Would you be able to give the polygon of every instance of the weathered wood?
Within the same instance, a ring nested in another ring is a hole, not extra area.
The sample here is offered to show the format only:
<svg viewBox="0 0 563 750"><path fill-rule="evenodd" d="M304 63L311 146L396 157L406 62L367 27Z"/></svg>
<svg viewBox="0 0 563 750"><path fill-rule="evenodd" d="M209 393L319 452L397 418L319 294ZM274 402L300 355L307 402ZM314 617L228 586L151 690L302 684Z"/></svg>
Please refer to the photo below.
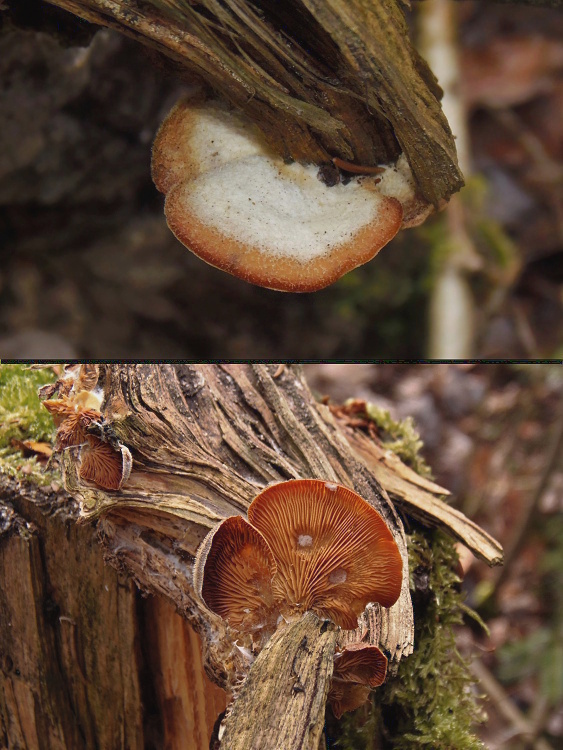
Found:
<svg viewBox="0 0 563 750"><path fill-rule="evenodd" d="M76 511L66 493L46 493L32 485L19 487L17 482L0 476L0 517L12 516L0 535L0 743L2 747L35 750L90 750L95 747L105 750L124 747L140 750L144 747L139 655L137 650L136 599L134 586L105 565L92 528L76 526Z"/></svg>
<svg viewBox="0 0 563 750"><path fill-rule="evenodd" d="M337 627L329 621L323 621L309 611L298 621L279 628L258 656L223 724L224 733L221 737L221 750L264 750L272 748L291 748L302 750L318 750L324 724L325 706L333 669L333 659L337 636Z"/></svg>
<svg viewBox="0 0 563 750"><path fill-rule="evenodd" d="M91 22L113 28L163 53L245 112L257 123L274 149L286 158L328 165L335 156L367 166L394 161L402 150L406 155L422 196L436 207L464 185L458 166L453 136L439 104L441 91L432 73L410 41L402 0L288 0L283 3L264 0L257 6L247 0L203 0L199 4L173 0L47 0Z"/></svg>
<svg viewBox="0 0 563 750"><path fill-rule="evenodd" d="M0 747L34 750L89 750L94 747L104 750L141 750L149 746L174 750L208 750L214 722L226 704L226 694L209 680L203 669L201 639L165 600L151 597L141 601L133 583L105 564L93 525L76 524L78 510L70 496L28 483L22 485L0 474Z"/></svg>
<svg viewBox="0 0 563 750"><path fill-rule="evenodd" d="M175 612L174 608L161 597L148 597L143 603L143 643L162 722L162 737L157 744L168 750L207 749L217 717L226 709L227 694L210 681L204 671L201 639L183 618Z"/></svg>
<svg viewBox="0 0 563 750"><path fill-rule="evenodd" d="M97 517L107 560L130 573L142 589L166 596L193 625L206 643L208 672L219 685L227 688L246 673L246 664L221 620L203 609L192 588L192 562L202 538L218 521L230 515L244 514L253 497L269 482L298 478L320 478L351 486L381 513L392 530L404 561L402 591L397 603L388 609L372 604L378 632L366 635L389 654L391 672L395 670L401 658L413 649L413 614L409 591L406 543L401 521L365 463L353 453L338 424L325 421L308 388L300 368L271 365L102 365L100 382L106 395L102 409L109 434L123 442L133 453L133 472L121 491L110 493L88 487L78 479L78 452L67 449L63 466L68 490L82 502L84 519Z"/></svg>

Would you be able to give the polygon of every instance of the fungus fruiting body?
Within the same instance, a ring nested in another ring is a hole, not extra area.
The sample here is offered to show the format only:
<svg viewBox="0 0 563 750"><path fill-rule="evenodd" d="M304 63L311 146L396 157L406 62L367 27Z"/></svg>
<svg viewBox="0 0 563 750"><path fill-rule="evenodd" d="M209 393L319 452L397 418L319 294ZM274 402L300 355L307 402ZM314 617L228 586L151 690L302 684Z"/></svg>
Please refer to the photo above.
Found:
<svg viewBox="0 0 563 750"><path fill-rule="evenodd" d="M403 204L393 194L394 184L399 185L402 199L407 202L414 196L414 184L394 168L371 167L366 171L380 175L377 180L361 177L329 187L318 179L318 165L287 164L270 150L258 128L245 116L217 102L180 101L161 126L154 145L152 171L156 187L166 195L165 211L170 228L179 240L203 260L244 280L273 289L298 292L321 289L370 259L398 232L403 219ZM351 165L336 158L335 164Z"/></svg>
<svg viewBox="0 0 563 750"><path fill-rule="evenodd" d="M357 494L345 487L317 480L296 480L275 485L266 489L253 500L248 510L249 523L261 532L270 546L278 569L272 581L273 591L283 613L311 609L346 629L356 628L358 617L369 602L377 602L389 608L399 596L402 578L402 560L390 529L377 511Z"/></svg>
<svg viewBox="0 0 563 750"><path fill-rule="evenodd" d="M208 607L226 620L234 629L250 631L265 626L266 622L276 622L278 615L275 611L274 599L270 584L271 578L275 574L276 566L269 547L260 533L239 516L226 518L206 539L205 544L207 548L206 560L207 574L202 581L202 596Z"/></svg>
<svg viewBox="0 0 563 750"><path fill-rule="evenodd" d="M102 401L101 394L94 387L97 381L97 370L93 371L91 365L79 365L73 387L64 389L63 394L60 398L43 400L43 405L52 414L57 430L55 449L61 451L74 446L80 446L80 460L79 475L81 479L107 490L118 490L129 475L131 464L131 454L125 446L121 446L120 451L116 450L109 444L90 432L89 428L102 419L100 409ZM83 387L85 383L95 389L73 391L75 386Z"/></svg>
<svg viewBox="0 0 563 750"><path fill-rule="evenodd" d="M194 574L195 585L207 607L225 619L235 628L247 629L242 624L273 623L280 617L290 620L309 610L336 623L345 629L355 629L359 616L369 602L376 602L390 608L400 594L402 579L402 559L390 529L377 511L356 493L342 486L318 480L293 480L268 487L253 500L248 510L248 522L240 516L226 519L206 537L198 553Z"/></svg>
<svg viewBox="0 0 563 750"><path fill-rule="evenodd" d="M227 518L208 534L198 551L194 568L194 586L207 608L227 621L236 634L236 648L241 638L253 649L262 647L280 625L299 621L309 611L348 630L356 628L359 616L370 601L390 608L398 598L402 584L402 558L389 528L379 513L351 489L331 482L307 479L287 481L270 486L255 497L248 509L248 522L241 516ZM377 646L361 642L344 645L334 657L334 673L328 699L336 716L358 707L365 701L371 689L382 684L386 677L387 659Z"/></svg>

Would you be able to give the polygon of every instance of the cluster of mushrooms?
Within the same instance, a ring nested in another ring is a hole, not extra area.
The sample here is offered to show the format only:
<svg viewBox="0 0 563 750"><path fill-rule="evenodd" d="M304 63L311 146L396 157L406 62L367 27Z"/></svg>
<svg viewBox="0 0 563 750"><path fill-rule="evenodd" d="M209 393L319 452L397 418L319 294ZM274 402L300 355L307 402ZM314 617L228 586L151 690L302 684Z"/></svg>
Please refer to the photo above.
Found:
<svg viewBox="0 0 563 750"><path fill-rule="evenodd" d="M56 383L58 397L43 399L43 405L51 414L57 428L55 449L58 453L66 448L75 447L79 453L79 477L105 490L118 490L129 476L131 468L131 454L125 446L114 447L95 433L95 428L101 426L102 419L101 408L103 393L97 386L98 374L96 365L74 365L65 369L64 377ZM41 395L53 395L53 385L48 385Z"/></svg>
<svg viewBox="0 0 563 750"><path fill-rule="evenodd" d="M194 586L204 605L227 622L241 650L245 650L251 660L279 627L298 619L309 610L322 619L329 619L344 630L355 630L358 625L358 618L369 602L391 607L399 597L402 583L402 558L389 528L379 513L355 492L343 486L322 480L305 479L282 482L268 487L255 497L248 509L248 521L240 515L226 518L206 536L198 551L194 568ZM69 367L57 385L57 398L48 398L42 402L52 415L57 426L56 451L74 447L79 451L79 477L105 490L119 490L131 470L131 455L125 446L114 446L100 436L102 392L97 386L97 372L84 366ZM386 681L387 658L378 647L360 641L341 646L334 657L334 669L328 700L337 718L365 702L371 690Z"/></svg>
<svg viewBox="0 0 563 750"><path fill-rule="evenodd" d="M272 152L259 129L246 115L218 101L205 101L197 91L174 107L160 128L153 147L152 173L155 186L166 195L165 212L170 229L189 250L213 266L254 284L281 291L306 292L322 289L349 271L370 260L393 238L400 228L420 224L432 208L417 195L412 173L405 157L401 155L396 163L378 167L362 167L334 158L330 168L345 177L330 186L324 182L318 165L289 164Z"/></svg>
<svg viewBox="0 0 563 750"><path fill-rule="evenodd" d="M402 558L390 530L378 512L357 494L344 486L320 480L305 479L283 482L268 487L253 500L248 509L248 521L240 516L228 517L208 534L198 551L194 571L195 589L208 609L225 620L238 638L250 638L252 644L261 648L281 623L295 621L307 611L313 611L319 617L331 620L345 630L357 629L359 616L370 601L390 608L399 597L402 581ZM334 657L334 670L328 700L337 718L365 702L371 689L382 684L386 678L387 658L377 646L356 642L344 646Z"/></svg>

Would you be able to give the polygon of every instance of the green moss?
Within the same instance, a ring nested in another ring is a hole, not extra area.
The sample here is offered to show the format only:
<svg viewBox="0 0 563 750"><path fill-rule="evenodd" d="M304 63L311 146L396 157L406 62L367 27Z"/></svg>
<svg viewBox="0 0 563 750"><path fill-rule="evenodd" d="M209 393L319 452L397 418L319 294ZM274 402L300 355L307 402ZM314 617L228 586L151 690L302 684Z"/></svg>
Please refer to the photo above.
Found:
<svg viewBox="0 0 563 750"><path fill-rule="evenodd" d="M367 415L378 427L383 432L382 439L384 448L391 450L421 476L430 477L432 472L420 454L423 444L416 429L412 418L408 416L405 420L399 421L393 420L388 411L372 403L367 402L366 407Z"/></svg>
<svg viewBox="0 0 563 750"><path fill-rule="evenodd" d="M429 531L420 526L408 536L410 588L415 610L415 647L412 655L401 661L398 674L373 693L371 703L355 712L343 715L338 732L338 740L330 746L343 750L417 750L424 748L432 750L480 750L484 746L474 735L473 726L484 719L467 665L456 650L453 626L460 623L466 610L454 564L457 558L453 541L439 530Z"/></svg>
<svg viewBox="0 0 563 750"><path fill-rule="evenodd" d="M393 739L388 746L394 750L414 750L418 748L439 748L443 750L476 750L484 746L473 734L473 725L484 719L467 665L456 649L453 626L461 623L466 608L463 602L464 596L459 587L460 581L454 569L457 556L453 540L438 530L429 531L420 527L408 536L410 585L415 611L415 648L412 655L400 663L398 675L374 696L380 707L385 725L392 728Z"/></svg>
<svg viewBox="0 0 563 750"><path fill-rule="evenodd" d="M33 369L26 365L12 365L0 364L0 472L15 478L30 480L42 485L50 484L56 476L54 472L43 468L35 457L24 458L20 449L12 444L14 440L32 440L42 442L50 442L54 439L55 430L53 421L46 409L42 406L38 396L38 390L41 386L55 381L57 376L51 368Z"/></svg>
<svg viewBox="0 0 563 750"><path fill-rule="evenodd" d="M462 622L464 615L478 617L465 604L456 570L457 556L454 540L439 530L426 528L409 518L410 532L407 536L409 558L410 586L415 618L415 645L413 654L401 661L397 675L373 693L371 702L357 711L344 715L338 724L331 718L327 725L328 747L342 750L477 750L484 747L474 733L475 724L483 721L484 717L468 666L456 650L454 626ZM381 430L384 446L392 450L421 475L429 476L431 471L420 455L422 443L411 419L396 423L385 410L368 403L367 412Z"/></svg>

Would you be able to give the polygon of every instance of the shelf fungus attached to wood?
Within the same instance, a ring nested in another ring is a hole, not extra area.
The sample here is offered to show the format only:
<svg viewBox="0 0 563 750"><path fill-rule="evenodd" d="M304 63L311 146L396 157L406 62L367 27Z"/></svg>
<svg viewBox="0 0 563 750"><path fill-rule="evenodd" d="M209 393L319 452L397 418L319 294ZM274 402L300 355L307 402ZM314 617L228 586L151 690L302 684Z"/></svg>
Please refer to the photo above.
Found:
<svg viewBox="0 0 563 750"><path fill-rule="evenodd" d="M350 165L336 158L330 166L337 174L336 184L329 186L322 181L323 165L288 163L271 151L258 127L244 114L217 101L202 102L194 98L180 101L172 110L160 128L153 147L152 174L157 189L166 194L165 211L169 228L186 247L210 264L254 284L281 291L308 292L322 289L353 269L372 259L396 234L401 226L412 226L424 219L432 207L417 197L413 178L405 157L401 156L396 164L367 169L369 173L353 174ZM338 179L340 169L347 175L345 180Z"/></svg>

